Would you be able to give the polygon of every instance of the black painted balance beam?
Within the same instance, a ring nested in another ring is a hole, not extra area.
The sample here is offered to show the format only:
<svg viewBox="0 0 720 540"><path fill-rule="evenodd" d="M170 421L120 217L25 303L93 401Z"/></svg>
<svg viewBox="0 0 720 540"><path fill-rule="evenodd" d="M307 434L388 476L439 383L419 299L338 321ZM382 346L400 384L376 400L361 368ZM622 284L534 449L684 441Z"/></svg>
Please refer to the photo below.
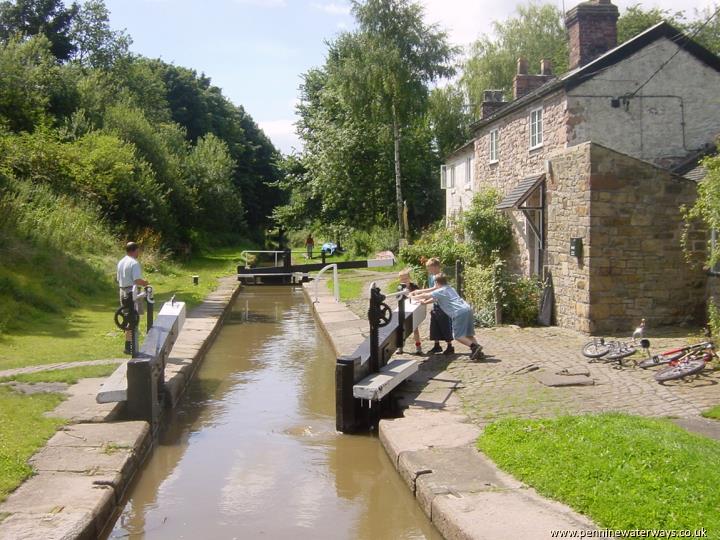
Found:
<svg viewBox="0 0 720 540"><path fill-rule="evenodd" d="M398 307L392 311L392 317L388 325L379 329L378 342L378 373L371 368L371 337L367 338L351 355L338 358L336 366L336 430L345 433L353 433L363 426L362 399L366 400L371 393L380 397L387 395L380 387L371 392L364 386L362 388L357 383L365 383L375 374L388 374L393 378L406 378L408 371L398 364L397 368L390 363L404 361L391 361L391 358L403 344L406 338L426 319L427 309L425 305L412 303L406 299L403 334L400 333L398 321L399 317ZM398 385L386 380L389 389Z"/></svg>
<svg viewBox="0 0 720 540"><path fill-rule="evenodd" d="M350 261L345 261L305 264L294 264L287 266L268 267L246 268L242 266L238 266L238 279L245 275L259 275L304 273L317 272L323 269L329 264L337 264L338 269L351 269L372 268L388 266L394 265L394 259L370 259L372 260Z"/></svg>

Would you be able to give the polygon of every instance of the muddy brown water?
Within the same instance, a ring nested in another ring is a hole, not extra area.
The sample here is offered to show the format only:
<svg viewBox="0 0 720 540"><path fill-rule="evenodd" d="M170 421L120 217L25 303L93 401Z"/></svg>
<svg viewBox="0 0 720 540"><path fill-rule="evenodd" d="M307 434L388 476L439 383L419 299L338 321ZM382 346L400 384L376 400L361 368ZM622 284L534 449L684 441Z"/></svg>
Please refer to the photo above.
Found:
<svg viewBox="0 0 720 540"><path fill-rule="evenodd" d="M390 462L376 437L340 435L334 430L334 355L330 344L317 326L302 291L291 287L249 288L238 297L231 314L160 439L158 447L143 469L109 538L154 539L368 539L441 539Z"/></svg>

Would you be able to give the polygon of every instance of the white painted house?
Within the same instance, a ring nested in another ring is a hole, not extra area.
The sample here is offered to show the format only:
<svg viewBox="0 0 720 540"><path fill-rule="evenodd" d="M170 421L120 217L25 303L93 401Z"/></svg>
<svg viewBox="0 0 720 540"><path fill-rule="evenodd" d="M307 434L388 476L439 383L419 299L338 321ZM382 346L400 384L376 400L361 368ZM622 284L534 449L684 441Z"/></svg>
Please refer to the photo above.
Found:
<svg viewBox="0 0 720 540"><path fill-rule="evenodd" d="M444 165L441 166L441 186L446 192L446 225L450 223L471 204L474 192L474 174L475 156L474 143L471 141L448 156Z"/></svg>

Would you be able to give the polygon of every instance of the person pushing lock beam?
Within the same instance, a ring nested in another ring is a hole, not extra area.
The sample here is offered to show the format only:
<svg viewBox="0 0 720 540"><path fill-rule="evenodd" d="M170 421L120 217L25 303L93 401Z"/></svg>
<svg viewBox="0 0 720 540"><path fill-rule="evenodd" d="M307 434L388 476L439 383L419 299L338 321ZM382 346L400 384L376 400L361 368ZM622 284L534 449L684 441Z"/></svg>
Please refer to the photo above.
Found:
<svg viewBox="0 0 720 540"><path fill-rule="evenodd" d="M133 286L145 287L149 285L148 281L143 279L141 266L138 260L140 249L139 245L135 242L128 242L126 246L126 256L119 261L117 267L117 280L119 288L119 294L121 306L125 295L132 294ZM132 354L132 330L125 330L125 343L124 354ZM136 311L140 312L139 306L136 306Z"/></svg>

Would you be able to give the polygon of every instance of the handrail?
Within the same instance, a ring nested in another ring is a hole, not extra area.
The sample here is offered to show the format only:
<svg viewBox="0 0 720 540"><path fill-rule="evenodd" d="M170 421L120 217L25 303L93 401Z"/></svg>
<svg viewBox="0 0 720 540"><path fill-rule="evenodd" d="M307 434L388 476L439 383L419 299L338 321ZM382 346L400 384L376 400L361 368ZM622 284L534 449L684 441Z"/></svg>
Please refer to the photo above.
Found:
<svg viewBox="0 0 720 540"><path fill-rule="evenodd" d="M333 269L333 283L334 297L336 302L340 302L339 292L338 269L337 264L335 263L326 266L319 271L317 275L314 279L315 283L315 296L314 303L318 303L318 291L319 281L322 274L329 269Z"/></svg>

